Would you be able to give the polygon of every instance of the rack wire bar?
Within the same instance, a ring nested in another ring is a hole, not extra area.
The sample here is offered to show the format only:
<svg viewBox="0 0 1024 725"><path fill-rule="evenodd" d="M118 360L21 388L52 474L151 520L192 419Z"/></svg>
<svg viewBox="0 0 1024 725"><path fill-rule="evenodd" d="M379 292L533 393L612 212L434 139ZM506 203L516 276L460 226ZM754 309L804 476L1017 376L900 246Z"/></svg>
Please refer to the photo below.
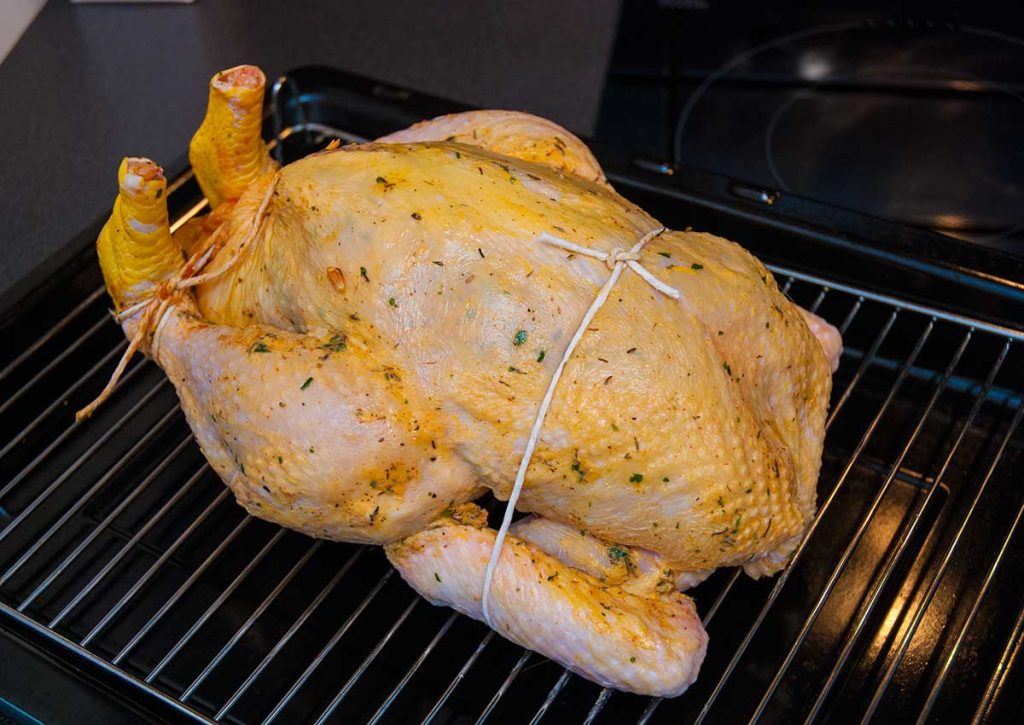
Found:
<svg viewBox="0 0 1024 725"><path fill-rule="evenodd" d="M609 700L613 692L610 688L606 687L601 690L594 704L589 711L584 721L584 725L592 725Z"/></svg>
<svg viewBox="0 0 1024 725"><path fill-rule="evenodd" d="M163 553L150 566L108 611L80 642L81 646L85 647L118 615L123 608L162 567L177 551L180 547L206 519L230 494L230 489L225 487L220 492Z"/></svg>
<svg viewBox="0 0 1024 725"><path fill-rule="evenodd" d="M751 717L751 723L759 720L775 691L816 621L874 517L890 489L903 462L917 440L937 401L946 388L972 336L972 331L967 331L944 373L940 384L936 387L904 446L890 467L889 472L877 492L869 508L822 589L811 611L804 619L800 630ZM909 539L909 533L902 537L901 546L905 546ZM903 548L898 548L895 558L899 558ZM932 490L938 487L933 485Z"/></svg>
<svg viewBox="0 0 1024 725"><path fill-rule="evenodd" d="M215 719L219 720L223 718L286 645L324 600L336 587L341 578L345 575L367 550L366 546L360 546L322 589L273 647L229 698L217 713Z"/></svg>
<svg viewBox="0 0 1024 725"><path fill-rule="evenodd" d="M38 636L58 643L64 648L74 652L99 670L117 680L124 681L129 678L133 686L138 688L167 705L184 718L198 722L216 724L206 716L186 705L166 696L164 693L149 685L129 676L112 663L93 653L74 644L71 640L59 633L49 629L32 618L20 617L14 609L0 601L0 610L7 616L15 620Z"/></svg>
<svg viewBox="0 0 1024 725"><path fill-rule="evenodd" d="M57 397L29 423L25 426L0 449L0 460L4 457L54 411L73 395L101 369L106 369L118 354L129 345L126 340L117 345ZM75 421L40 455L48 456L57 445L62 442L75 430L81 426L81 422ZM115 388L115 391L123 386L145 363L140 362L127 371ZM0 498L6 495L21 479L17 477L7 484L0 492Z"/></svg>
<svg viewBox="0 0 1024 725"><path fill-rule="evenodd" d="M220 663L223 659L287 586L302 569L312 556L320 549L324 542L320 540L314 542L288 572L228 640L181 695L180 700L186 702L207 677Z"/></svg>
<svg viewBox="0 0 1024 725"><path fill-rule="evenodd" d="M41 493L15 516L0 533L0 542L4 541L18 526L21 522L35 511L58 488L72 476L95 452L101 448L141 409L167 384L167 380L162 380L136 405L122 415L120 419L109 428L57 478ZM28 470L37 466L42 459L37 457L10 482L9 487L13 486L24 478Z"/></svg>
<svg viewBox="0 0 1024 725"><path fill-rule="evenodd" d="M530 722L530 725L536 725L541 721L555 699L570 679L571 673L568 669L563 669L562 674L550 690L548 694Z"/></svg>
<svg viewBox="0 0 1024 725"><path fill-rule="evenodd" d="M853 631L847 636L840 654L833 665L804 722L814 722L837 680L874 609L880 599L881 594L896 568L900 558L922 519L924 514L936 493L962 443L975 420L1003 364L1012 343L1007 339L987 377L980 395L975 398L970 411L940 468L934 477L924 498L916 506L909 525L903 529L894 551L886 563L881 576L874 579L865 604L856 620ZM779 683L773 681L773 687Z"/></svg>
<svg viewBox="0 0 1024 725"><path fill-rule="evenodd" d="M515 664L501 685L477 720L475 725L481 725L485 722L505 693L522 670L533 654L530 650L524 650L520 657Z"/></svg>
<svg viewBox="0 0 1024 725"><path fill-rule="evenodd" d="M174 458L186 449L190 441L186 438L176 448L172 454L168 456L139 483L131 494L122 499L116 507L78 543L75 547L33 590L18 606L18 611L23 611L35 601L81 554L147 487L164 471ZM27 553L9 569L5 579L16 571L18 566L26 561L31 552ZM51 526L50 536L55 532L55 528ZM40 539L37 544L44 540Z"/></svg>
<svg viewBox="0 0 1024 725"><path fill-rule="evenodd" d="M390 629L367 656L327 707L317 719L314 725L323 725L377 657L412 612L423 600L418 596L414 596Z"/></svg>
<svg viewBox="0 0 1024 725"><path fill-rule="evenodd" d="M0 577L0 587L4 584L43 546L78 512L141 450L152 441L179 412L177 407L172 407L163 418L140 439L91 487L84 493L41 535L21 555ZM124 499L119 507L122 510L141 493L153 478L147 477L137 485L132 494ZM192 441L189 434L179 444L175 451L180 452Z"/></svg>
<svg viewBox="0 0 1024 725"><path fill-rule="evenodd" d="M481 640L476 648L450 683L440 697L436 700L434 705L420 725L429 725L447 702L451 695L495 636L494 630L489 630Z"/></svg>
<svg viewBox="0 0 1024 725"><path fill-rule="evenodd" d="M277 703L263 721L262 725L267 725L276 718L291 701L300 688L305 684L319 666L349 630L352 625L363 613L369 605L392 577L394 573L394 569L388 569L369 592L363 600L322 648L301 674Z"/></svg>
<svg viewBox="0 0 1024 725"><path fill-rule="evenodd" d="M827 433L853 393L856 387L866 372L875 361L878 351L888 336L899 316L899 310L893 310L889 317L863 358L860 365L834 406L830 410L826 419L825 429Z"/></svg>
<svg viewBox="0 0 1024 725"><path fill-rule="evenodd" d="M108 324L108 316L104 315L79 337L73 342L68 345L58 354L51 359L40 369L27 382L0 404L0 416L4 413L27 393L41 380L45 378L49 373L83 345L93 335Z"/></svg>
<svg viewBox="0 0 1024 725"><path fill-rule="evenodd" d="M372 725L378 723L388 709L436 646L445 635L458 617L458 612L453 612L446 620L439 630L410 667L399 682L374 714L369 721Z"/></svg>
<svg viewBox="0 0 1024 725"><path fill-rule="evenodd" d="M979 592L975 598L970 611L958 634L955 642L948 656L943 662L942 666L930 690L925 703L920 711L916 723L921 725L926 721L944 685L954 661L959 653L964 641L991 583L1004 559L1011 541L1017 533L1024 513L1024 503L1018 509L1014 520L1000 548L987 573Z"/></svg>
<svg viewBox="0 0 1024 725"><path fill-rule="evenodd" d="M971 521L979 503L1001 461L1006 449L1024 414L1024 400L1018 406L1016 412L982 481L976 490L970 505L944 555L939 566L900 641L895 653L886 669L881 681L873 695L861 722L866 723L872 719L908 648L926 611L936 592L968 525Z"/></svg>
<svg viewBox="0 0 1024 725"><path fill-rule="evenodd" d="M160 608L124 646L112 660L115 665L120 664L128 654L162 619L166 614L217 559L221 554L253 520L250 516L245 516L207 557Z"/></svg>
<svg viewBox="0 0 1024 725"><path fill-rule="evenodd" d="M812 274L798 271L777 264L764 265L774 273L791 276L808 283L872 300L892 307L915 312L927 317L954 323L959 326L971 328L1018 341L1024 341L1024 331L924 305L915 303L896 297L844 284Z"/></svg>
<svg viewBox="0 0 1024 725"><path fill-rule="evenodd" d="M7 378L7 376L58 334L74 319L101 297L105 290L101 284L69 312L59 321L51 327L18 355L0 371L0 382Z"/></svg>
<svg viewBox="0 0 1024 725"><path fill-rule="evenodd" d="M205 466L199 470L168 499L147 523L137 531L88 583L85 587L78 591L72 599L47 626L55 628L71 611L77 607L114 568L163 517L170 510L183 498L202 477L208 468ZM23 603L19 610L28 605Z"/></svg>
<svg viewBox="0 0 1024 725"><path fill-rule="evenodd" d="M982 698L977 707L971 721L971 725L977 725L982 722L990 719L990 710L997 694L1003 687L1005 678L1020 652L1024 649L1024 607L1022 607L1012 629L1011 634L983 694Z"/></svg>
<svg viewBox="0 0 1024 725"><path fill-rule="evenodd" d="M175 657L217 610L223 603L248 576L281 539L287 530L280 527L254 557L208 607L204 612L189 628L151 671L145 677L145 682L152 682Z"/></svg>

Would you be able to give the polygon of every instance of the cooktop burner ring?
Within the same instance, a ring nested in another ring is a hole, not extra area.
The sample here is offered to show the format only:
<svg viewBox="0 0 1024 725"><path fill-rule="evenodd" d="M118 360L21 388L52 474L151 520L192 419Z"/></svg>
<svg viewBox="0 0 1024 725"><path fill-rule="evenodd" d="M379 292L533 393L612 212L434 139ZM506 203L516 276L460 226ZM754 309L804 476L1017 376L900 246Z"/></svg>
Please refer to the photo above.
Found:
<svg viewBox="0 0 1024 725"><path fill-rule="evenodd" d="M1014 244L1013 236L1024 230L1018 211L1024 191L1024 178L1016 178L1009 151L995 139L1003 138L1019 113L1004 104L977 105L966 92L978 92L1024 102L1024 94L1006 82L991 80L983 74L928 65L867 66L845 73L830 72L826 62L815 72L800 73L806 86L779 92L778 107L753 121L755 129L764 123L763 164L755 161L751 175L743 178L743 166L730 172L753 183L773 184L780 190L983 244ZM888 21L838 23L788 34L739 53L704 78L687 99L678 115L672 141L674 161L683 164L685 133L697 107L718 82L763 53L819 37L856 30L885 34L895 29L923 27L955 40L956 35L975 36L1024 48L1024 39L982 27ZM779 158L778 142L788 116L806 100L839 107L816 116L805 111L801 133L790 136L794 162L807 178L799 184ZM912 95L921 78L923 90L937 90L936 96L921 103L890 95L892 74L909 76ZM859 174L840 173L843 158L863 161ZM688 158L687 163L715 170L713 155L702 162ZM822 165L822 148L833 153L833 165ZM862 112L859 125L849 126L850 112ZM870 151L866 156L858 151L861 143ZM862 95L848 95L850 87ZM935 86L936 77L946 80Z"/></svg>

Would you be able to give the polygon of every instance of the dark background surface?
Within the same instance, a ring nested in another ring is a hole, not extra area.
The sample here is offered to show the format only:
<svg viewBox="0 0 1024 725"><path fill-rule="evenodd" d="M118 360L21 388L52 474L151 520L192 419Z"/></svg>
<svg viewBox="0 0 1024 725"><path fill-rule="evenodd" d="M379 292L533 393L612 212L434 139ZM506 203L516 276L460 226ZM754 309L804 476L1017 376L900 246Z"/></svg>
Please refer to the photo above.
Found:
<svg viewBox="0 0 1024 725"><path fill-rule="evenodd" d="M292 68L309 64L325 64L474 105L524 110L546 116L584 135L593 131L616 28L619 0L518 0L514 2L379 0L373 2L200 0L190 5L73 5L64 0L50 0L0 67L0 219L0 295L108 211L116 192L116 169L123 155L145 155L169 166L181 158L205 108L208 78L217 70L241 63L259 64L271 78Z"/></svg>

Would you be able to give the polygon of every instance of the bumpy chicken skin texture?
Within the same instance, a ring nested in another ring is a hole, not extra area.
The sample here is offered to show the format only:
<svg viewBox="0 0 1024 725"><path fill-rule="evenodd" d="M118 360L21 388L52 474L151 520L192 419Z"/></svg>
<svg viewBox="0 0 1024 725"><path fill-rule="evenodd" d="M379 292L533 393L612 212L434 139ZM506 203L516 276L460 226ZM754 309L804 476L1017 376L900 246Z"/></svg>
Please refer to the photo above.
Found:
<svg viewBox="0 0 1024 725"><path fill-rule="evenodd" d="M447 449L436 449L444 431L416 385L408 385L399 377L386 354L372 354L356 335L300 334L262 326L235 328L210 324L196 316L186 300L162 325L155 341L156 358L175 385L190 426L212 466L233 490L239 503L255 515L317 537L364 543L387 543L420 530L450 506L478 497L482 490L467 464Z"/></svg>
<svg viewBox="0 0 1024 725"><path fill-rule="evenodd" d="M547 168L456 143L353 146L303 159L279 171L262 234L246 249L238 267L198 291L203 316L228 325L260 323L298 331L327 331L361 337L371 351L389 350L398 375L422 395L445 429L437 444L455 452L502 499L507 496L529 426L558 357L608 272L602 263L566 254L535 241L545 231L599 249L628 246L658 223L612 191ZM739 246L708 234L669 232L647 245L641 263L683 294L682 303L665 298L632 273L625 274L579 346L560 384L519 507L587 530L604 540L644 547L691 571L742 563L754 575L779 569L812 513L830 379L828 360L798 310L778 289L767 270ZM232 257L271 181L267 178L248 189L231 216L223 258Z"/></svg>

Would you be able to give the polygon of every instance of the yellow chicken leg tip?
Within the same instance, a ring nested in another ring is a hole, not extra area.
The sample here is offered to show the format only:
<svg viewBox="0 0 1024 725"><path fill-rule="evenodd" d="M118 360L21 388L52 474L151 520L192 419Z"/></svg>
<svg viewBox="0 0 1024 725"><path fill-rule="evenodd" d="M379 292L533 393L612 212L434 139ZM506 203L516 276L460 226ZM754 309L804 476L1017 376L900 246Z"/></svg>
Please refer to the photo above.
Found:
<svg viewBox="0 0 1024 725"><path fill-rule="evenodd" d="M200 186L213 207L238 198L259 176L277 168L270 156L261 136L266 77L258 67L250 65L240 65L219 72L211 79L207 113L189 146L189 158Z"/></svg>
<svg viewBox="0 0 1024 725"><path fill-rule="evenodd" d="M122 161L118 174L119 191L110 217L97 239L97 251L108 291L118 310L136 301L177 271L182 263L181 251L170 236L166 198L167 181L162 169L150 159L129 156Z"/></svg>

